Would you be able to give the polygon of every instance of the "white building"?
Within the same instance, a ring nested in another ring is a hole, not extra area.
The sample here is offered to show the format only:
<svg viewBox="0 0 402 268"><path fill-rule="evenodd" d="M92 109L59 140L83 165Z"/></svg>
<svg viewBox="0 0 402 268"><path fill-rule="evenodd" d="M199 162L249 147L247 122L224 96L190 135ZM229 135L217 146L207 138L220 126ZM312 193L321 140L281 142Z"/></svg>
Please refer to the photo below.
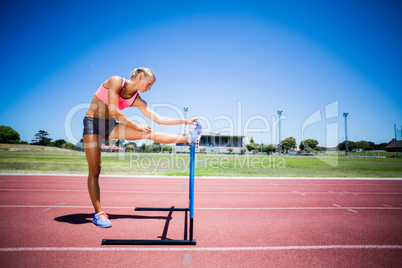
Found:
<svg viewBox="0 0 402 268"><path fill-rule="evenodd" d="M198 151L205 148L206 153L229 153L228 149L233 149L232 153L240 153L240 150L244 149L247 153L247 148L243 140L244 136L234 136L226 135L210 134L206 134L201 136L201 140L199 146L197 150ZM180 153L185 152L189 152L189 143L182 143L180 144L176 144L175 148L175 152Z"/></svg>

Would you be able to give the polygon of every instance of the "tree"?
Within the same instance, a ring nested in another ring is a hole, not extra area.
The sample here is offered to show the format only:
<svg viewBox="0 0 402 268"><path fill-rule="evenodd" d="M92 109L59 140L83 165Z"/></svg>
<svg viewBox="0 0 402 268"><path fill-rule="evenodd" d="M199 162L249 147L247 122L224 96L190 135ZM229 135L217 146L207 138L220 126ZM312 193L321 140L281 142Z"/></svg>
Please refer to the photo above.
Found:
<svg viewBox="0 0 402 268"><path fill-rule="evenodd" d="M162 150L163 152L167 152L172 153L172 146L166 145L166 144L162 146ZM204 147L204 151L205 153L205 149Z"/></svg>
<svg viewBox="0 0 402 268"><path fill-rule="evenodd" d="M348 141L348 151L350 152L355 149L357 148L356 143L352 141ZM338 144L337 147L338 150L341 151L345 151L346 149L345 141L342 141L344 142Z"/></svg>
<svg viewBox="0 0 402 268"><path fill-rule="evenodd" d="M317 146L315 149L318 151L323 152L321 151L326 151L329 149L327 147L321 146Z"/></svg>
<svg viewBox="0 0 402 268"><path fill-rule="evenodd" d="M296 139L293 137L289 137L285 139L282 142L282 150L286 152L293 149L296 149L297 147Z"/></svg>
<svg viewBox="0 0 402 268"><path fill-rule="evenodd" d="M134 142L129 142L125 144L125 146L130 145L131 145L135 148L133 149L137 148L137 144Z"/></svg>
<svg viewBox="0 0 402 268"><path fill-rule="evenodd" d="M57 147L62 148L63 144L67 143L67 141L63 139L59 139L54 142L55 147Z"/></svg>
<svg viewBox="0 0 402 268"><path fill-rule="evenodd" d="M131 152L135 150L135 148L132 144L129 144L125 145L125 151L127 152Z"/></svg>
<svg viewBox="0 0 402 268"><path fill-rule="evenodd" d="M148 153L152 153L154 151L154 147L151 145L147 145L145 151Z"/></svg>
<svg viewBox="0 0 402 268"><path fill-rule="evenodd" d="M246 145L247 149L250 151L259 151L260 149L260 145L256 143L255 142L253 137L250 138L250 143Z"/></svg>
<svg viewBox="0 0 402 268"><path fill-rule="evenodd" d="M146 149L147 147L145 143L143 143L140 147L140 151L142 152L146 152Z"/></svg>
<svg viewBox="0 0 402 268"><path fill-rule="evenodd" d="M155 142L154 141L152 145L153 149L153 152L160 152L162 147L160 143Z"/></svg>
<svg viewBox="0 0 402 268"><path fill-rule="evenodd" d="M123 147L124 147L124 140L117 140L116 142L116 146Z"/></svg>
<svg viewBox="0 0 402 268"><path fill-rule="evenodd" d="M35 139L32 140L31 144L37 145L48 146L51 144L51 140L53 139L46 137L49 136L48 132L47 132L43 130L39 130L38 133L35 134Z"/></svg>
<svg viewBox="0 0 402 268"><path fill-rule="evenodd" d="M263 147L263 152L265 152L269 155L276 151L278 149L276 145L270 144Z"/></svg>
<svg viewBox="0 0 402 268"><path fill-rule="evenodd" d="M366 151L377 150L385 150L385 145L386 147L387 143L375 144L374 142L362 141L364 140L356 142L350 141L348 141L348 146L349 152L359 149ZM341 151L345 151L345 140L337 145L337 149Z"/></svg>
<svg viewBox="0 0 402 268"><path fill-rule="evenodd" d="M374 150L386 150L387 143L381 143L379 144L375 144L374 146Z"/></svg>
<svg viewBox="0 0 402 268"><path fill-rule="evenodd" d="M374 143L372 142L363 141L359 141L357 142L356 143L356 149L360 149L365 151L369 150L373 150L374 148Z"/></svg>
<svg viewBox="0 0 402 268"><path fill-rule="evenodd" d="M248 150L248 151L252 151L255 150L255 146L254 148L255 144L256 143L250 143L246 145L246 146Z"/></svg>
<svg viewBox="0 0 402 268"><path fill-rule="evenodd" d="M124 145L125 151L130 152L135 151L136 147L137 149L137 144L134 142L130 142Z"/></svg>
<svg viewBox="0 0 402 268"><path fill-rule="evenodd" d="M20 142L20 134L12 128L8 126L5 126L1 125L0 128L0 143L9 143L16 144Z"/></svg>
<svg viewBox="0 0 402 268"><path fill-rule="evenodd" d="M64 143L62 146L62 148L67 149L76 150L77 146L71 143Z"/></svg>
<svg viewBox="0 0 402 268"><path fill-rule="evenodd" d="M301 142L299 146L300 149L304 151L308 151L313 150L317 147L318 143L318 141L313 139L308 139L301 141Z"/></svg>

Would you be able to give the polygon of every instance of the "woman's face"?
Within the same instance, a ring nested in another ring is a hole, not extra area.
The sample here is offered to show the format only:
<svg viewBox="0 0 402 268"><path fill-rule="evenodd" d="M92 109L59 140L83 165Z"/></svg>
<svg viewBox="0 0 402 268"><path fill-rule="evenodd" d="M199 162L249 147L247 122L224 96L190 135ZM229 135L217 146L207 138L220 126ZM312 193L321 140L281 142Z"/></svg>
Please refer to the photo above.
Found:
<svg viewBox="0 0 402 268"><path fill-rule="evenodd" d="M154 83L154 82L153 78L150 78L145 76L141 74L139 77L139 91L142 93L149 91Z"/></svg>

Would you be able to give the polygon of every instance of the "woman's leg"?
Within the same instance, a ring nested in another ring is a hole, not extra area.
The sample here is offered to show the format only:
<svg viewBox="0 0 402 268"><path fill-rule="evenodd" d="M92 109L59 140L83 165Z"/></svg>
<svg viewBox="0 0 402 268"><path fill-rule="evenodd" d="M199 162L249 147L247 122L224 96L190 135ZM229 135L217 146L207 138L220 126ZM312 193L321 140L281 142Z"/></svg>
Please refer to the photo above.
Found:
<svg viewBox="0 0 402 268"><path fill-rule="evenodd" d="M88 189L90 197L96 213L102 212L100 201L100 196L99 177L101 170L101 150L102 138L100 135L92 134L84 135L83 139L86 157L87 159L89 172L88 179Z"/></svg>
<svg viewBox="0 0 402 268"><path fill-rule="evenodd" d="M120 123L121 124L117 124L109 136L109 139L114 139L135 140L148 139L158 143L164 144L175 143L188 143L188 135L180 134L174 134L161 132L151 131L149 134L144 131L139 131L135 129Z"/></svg>

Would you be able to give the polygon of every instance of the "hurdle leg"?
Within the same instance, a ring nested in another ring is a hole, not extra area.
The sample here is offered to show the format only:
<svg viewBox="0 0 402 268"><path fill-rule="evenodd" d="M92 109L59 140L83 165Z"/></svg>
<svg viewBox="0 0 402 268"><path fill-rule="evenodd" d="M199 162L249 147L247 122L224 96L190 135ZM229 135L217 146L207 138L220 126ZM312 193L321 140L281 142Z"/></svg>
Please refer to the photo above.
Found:
<svg viewBox="0 0 402 268"><path fill-rule="evenodd" d="M190 149L190 169L189 188L189 201L190 217L189 236L189 241L193 240L193 235L194 215L194 182L195 162L195 143L192 143Z"/></svg>

